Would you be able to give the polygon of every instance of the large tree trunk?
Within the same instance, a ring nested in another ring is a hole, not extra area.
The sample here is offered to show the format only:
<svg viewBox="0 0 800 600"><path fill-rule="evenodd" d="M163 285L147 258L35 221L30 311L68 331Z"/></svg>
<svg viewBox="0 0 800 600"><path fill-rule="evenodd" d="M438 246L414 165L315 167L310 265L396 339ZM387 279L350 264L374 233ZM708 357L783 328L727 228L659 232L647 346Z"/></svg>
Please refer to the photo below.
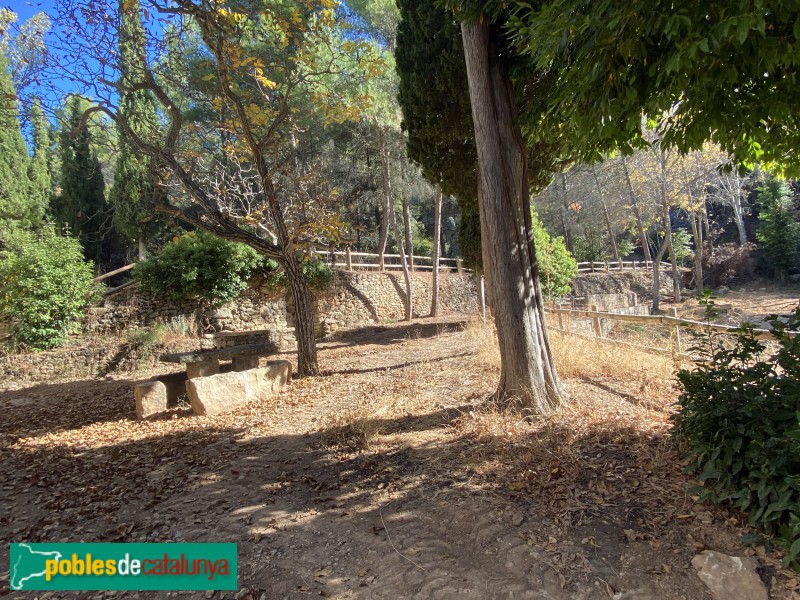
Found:
<svg viewBox="0 0 800 600"><path fill-rule="evenodd" d="M378 141L382 167L383 193L383 207L380 227L378 247L379 263L379 271L385 271L385 253L388 237L388 233L390 221L390 211L394 212L391 189L391 184L388 161L388 150L383 130L376 120L375 126L376 134ZM387 155L385 159L383 155Z"/></svg>
<svg viewBox="0 0 800 600"><path fill-rule="evenodd" d="M498 51L490 41L490 27L487 23L463 22L461 26L479 165L481 194L479 200L484 268L487 273L500 350L501 374L496 395L503 403L545 414L558 406L562 398L561 386L557 376L545 324L543 305L532 233L525 144L520 131L510 78L497 61Z"/></svg>
<svg viewBox="0 0 800 600"><path fill-rule="evenodd" d="M643 224L637 198L632 185L627 164L627 158L623 156L622 159L623 168L631 204L637 223L637 227L643 250L644 259L647 263L652 260L650 249L645 230Z"/></svg>
<svg viewBox="0 0 800 600"><path fill-rule="evenodd" d="M432 263L432 281L431 312L430 314L433 318L438 316L439 277L440 248L441 230L441 216L443 196L441 187L437 185L435 191L434 233Z"/></svg>
<svg viewBox="0 0 800 600"><path fill-rule="evenodd" d="M317 357L312 298L306 281L303 275L301 267L294 255L288 255L285 261L285 268L295 310L295 336L297 344L298 360L298 373L303 376L318 375L319 371Z"/></svg>

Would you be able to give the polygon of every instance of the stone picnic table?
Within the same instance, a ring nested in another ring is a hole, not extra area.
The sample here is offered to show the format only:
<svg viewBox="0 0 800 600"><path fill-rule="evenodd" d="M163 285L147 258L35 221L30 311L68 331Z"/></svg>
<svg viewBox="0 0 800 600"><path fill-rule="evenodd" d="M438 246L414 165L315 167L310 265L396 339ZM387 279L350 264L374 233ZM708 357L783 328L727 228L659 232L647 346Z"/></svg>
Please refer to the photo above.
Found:
<svg viewBox="0 0 800 600"><path fill-rule="evenodd" d="M257 343L234 346L227 348L163 354L158 358L162 362L185 364L188 379L220 374L219 359L232 359L232 371L245 371L259 366L259 357L273 355L279 351L273 343Z"/></svg>

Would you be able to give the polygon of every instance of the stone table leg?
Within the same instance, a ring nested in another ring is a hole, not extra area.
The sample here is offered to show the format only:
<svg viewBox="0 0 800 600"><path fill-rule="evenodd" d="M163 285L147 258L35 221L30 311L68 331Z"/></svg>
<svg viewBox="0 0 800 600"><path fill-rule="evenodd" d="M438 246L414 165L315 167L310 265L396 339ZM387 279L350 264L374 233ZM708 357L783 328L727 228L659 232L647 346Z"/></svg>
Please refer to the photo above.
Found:
<svg viewBox="0 0 800 600"><path fill-rule="evenodd" d="M186 367L186 371L188 379L213 375L220 373L219 360L215 358L211 358L203 361L187 363Z"/></svg>
<svg viewBox="0 0 800 600"><path fill-rule="evenodd" d="M239 372L259 367L259 360L258 356L250 355L235 355L232 359L232 367L234 372Z"/></svg>

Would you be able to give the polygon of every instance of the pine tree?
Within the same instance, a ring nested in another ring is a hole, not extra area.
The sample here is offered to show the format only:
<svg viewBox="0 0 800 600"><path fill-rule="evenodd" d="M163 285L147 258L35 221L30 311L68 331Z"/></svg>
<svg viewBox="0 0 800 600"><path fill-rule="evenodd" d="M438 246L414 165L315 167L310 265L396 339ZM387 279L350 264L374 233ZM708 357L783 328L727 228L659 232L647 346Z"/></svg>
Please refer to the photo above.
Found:
<svg viewBox="0 0 800 600"><path fill-rule="evenodd" d="M757 199L760 210L758 227L755 234L767 265L773 269L776 277L782 281L789 270L798 267L800 256L800 224L797 219L788 185L774 177L766 177L757 189Z"/></svg>
<svg viewBox="0 0 800 600"><path fill-rule="evenodd" d="M28 175L30 183L30 189L29 198L35 207L43 212L49 208L52 198L52 181L49 162L50 158L50 125L37 98L31 109L31 121L33 128L33 154L28 167Z"/></svg>
<svg viewBox="0 0 800 600"><path fill-rule="evenodd" d="M110 192L109 199L114 208L114 224L117 230L130 240L138 242L140 259L144 254L145 243L163 228L163 222L154 211L153 205L159 202L158 196L164 193L154 185L150 160L137 154L125 138L123 132L119 130L119 151L116 164L114 183ZM150 93L144 90L132 90L133 85L142 81L146 57L144 53L144 31L140 17L138 0L125 0L120 2L119 50L122 91L120 102L120 114L138 136L146 139L152 136L157 128L157 119L154 102Z"/></svg>
<svg viewBox="0 0 800 600"><path fill-rule="evenodd" d="M28 168L30 160L27 148L21 131L16 93L8 71L5 57L0 52L0 231L6 232L17 229L35 229L41 224L45 208L32 201L28 194L29 187Z"/></svg>
<svg viewBox="0 0 800 600"><path fill-rule="evenodd" d="M73 97L68 100L66 113L67 119L60 133L61 167L61 194L54 202L54 215L57 221L79 239L84 249L85 257L98 263L102 262L102 240L108 229L104 179L99 161L91 148L91 136L88 126L82 122L84 107L80 97Z"/></svg>

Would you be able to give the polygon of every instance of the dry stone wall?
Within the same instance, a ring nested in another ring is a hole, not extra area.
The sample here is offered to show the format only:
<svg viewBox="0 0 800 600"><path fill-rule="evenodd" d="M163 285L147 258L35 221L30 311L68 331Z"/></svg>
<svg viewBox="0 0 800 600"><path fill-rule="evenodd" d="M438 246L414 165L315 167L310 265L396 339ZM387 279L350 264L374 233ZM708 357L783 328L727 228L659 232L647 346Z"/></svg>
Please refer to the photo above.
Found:
<svg viewBox="0 0 800 600"><path fill-rule="evenodd" d="M133 291L127 291L107 300L103 307L90 309L84 329L93 333L119 332L156 323L174 323L193 324L199 321L205 333L213 333L224 344L228 337L241 344L239 337L225 334L269 331L269 339L287 350L293 346L294 311L290 295L281 290L275 291L260 277L256 277L236 300L216 309L210 309L197 302L178 304L168 300L151 298ZM335 271L329 287L313 292L317 334L321 337L346 328L401 319L404 315L405 299L405 283L401 273L379 273ZM442 313L471 313L477 310L476 286L473 276L466 274L440 274L440 308ZM431 287L431 273L413 272L413 313L418 317L430 313Z"/></svg>

